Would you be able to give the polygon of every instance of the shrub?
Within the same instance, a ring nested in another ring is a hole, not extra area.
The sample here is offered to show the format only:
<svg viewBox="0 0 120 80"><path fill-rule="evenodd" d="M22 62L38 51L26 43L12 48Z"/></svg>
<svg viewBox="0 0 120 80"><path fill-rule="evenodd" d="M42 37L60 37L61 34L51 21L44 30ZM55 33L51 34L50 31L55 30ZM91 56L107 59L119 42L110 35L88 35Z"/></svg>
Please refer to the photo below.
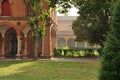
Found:
<svg viewBox="0 0 120 80"><path fill-rule="evenodd" d="M97 48L59 48L55 49L55 56L59 56L68 57L96 57L96 54L98 58L99 54L99 51L98 53L99 49Z"/></svg>
<svg viewBox="0 0 120 80"><path fill-rule="evenodd" d="M76 51L72 51L73 57L79 57L79 53Z"/></svg>
<svg viewBox="0 0 120 80"><path fill-rule="evenodd" d="M70 51L65 52L67 53L66 56L67 57L72 57L72 52Z"/></svg>
<svg viewBox="0 0 120 80"><path fill-rule="evenodd" d="M84 57L86 55L84 50L81 50L79 54L80 54L81 57Z"/></svg>

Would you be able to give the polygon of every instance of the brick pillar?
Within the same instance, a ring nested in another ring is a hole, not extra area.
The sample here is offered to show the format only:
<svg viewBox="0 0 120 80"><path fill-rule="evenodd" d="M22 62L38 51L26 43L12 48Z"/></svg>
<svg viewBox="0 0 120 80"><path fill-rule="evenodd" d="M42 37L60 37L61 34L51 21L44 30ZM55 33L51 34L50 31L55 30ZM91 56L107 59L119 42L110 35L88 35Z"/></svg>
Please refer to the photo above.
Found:
<svg viewBox="0 0 120 80"><path fill-rule="evenodd" d="M51 31L52 35L51 33L52 43L52 48L53 54L51 55L54 55L54 51L56 47L56 27L53 26L52 31L51 29L52 33Z"/></svg>
<svg viewBox="0 0 120 80"><path fill-rule="evenodd" d="M24 45L24 49L23 56L22 55L23 59L27 59L27 35L25 35L25 37L24 41L25 41Z"/></svg>
<svg viewBox="0 0 120 80"><path fill-rule="evenodd" d="M2 52L0 56L1 59L4 59L5 57L5 38L3 34L2 36Z"/></svg>
<svg viewBox="0 0 120 80"><path fill-rule="evenodd" d="M52 49L51 38L51 27L47 26L49 27L46 27L46 34L44 38L44 46L42 43L42 47L44 47L44 53L43 54L45 55L41 55L45 58L50 58L50 57L52 53Z"/></svg>
<svg viewBox="0 0 120 80"><path fill-rule="evenodd" d="M44 38L42 38L42 55L40 56L44 56Z"/></svg>

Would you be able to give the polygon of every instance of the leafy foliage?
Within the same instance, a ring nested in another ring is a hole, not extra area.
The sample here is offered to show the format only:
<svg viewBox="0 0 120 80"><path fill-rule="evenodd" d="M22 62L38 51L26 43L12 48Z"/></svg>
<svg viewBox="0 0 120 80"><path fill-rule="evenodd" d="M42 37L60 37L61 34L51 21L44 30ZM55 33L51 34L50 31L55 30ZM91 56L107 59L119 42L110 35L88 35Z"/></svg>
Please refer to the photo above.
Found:
<svg viewBox="0 0 120 80"><path fill-rule="evenodd" d="M51 7L57 7L59 12L62 13L67 13L72 6L71 5L74 0L50 0L51 3L50 4Z"/></svg>
<svg viewBox="0 0 120 80"><path fill-rule="evenodd" d="M33 13L34 14L30 14L28 20L28 22L31 28L31 30L33 34L33 36L40 35L38 36L43 37L45 34L45 28L47 24L47 21L49 17L50 13L50 11L44 8L42 0L35 0L37 1L33 0L29 0L31 1L25 0L26 5L27 9L32 9Z"/></svg>
<svg viewBox="0 0 120 80"><path fill-rule="evenodd" d="M113 8L113 3L116 1L112 0L101 0L103 1L99 0L75 0L74 5L79 9L78 13L81 15L73 22L73 28L74 32L77 37L76 38L77 41L85 40L93 44L100 44L102 46L104 39L105 41L105 36L107 32L108 30L109 32L110 23L109 25L110 21L110 17L112 16L112 12L111 11Z"/></svg>
<svg viewBox="0 0 120 80"><path fill-rule="evenodd" d="M120 78L120 69L119 71L120 63L120 0L118 0L115 5L115 8L113 12L112 22L111 27L111 31L108 33L105 44L104 45L102 60L101 62L102 64L100 75L99 80L119 80Z"/></svg>

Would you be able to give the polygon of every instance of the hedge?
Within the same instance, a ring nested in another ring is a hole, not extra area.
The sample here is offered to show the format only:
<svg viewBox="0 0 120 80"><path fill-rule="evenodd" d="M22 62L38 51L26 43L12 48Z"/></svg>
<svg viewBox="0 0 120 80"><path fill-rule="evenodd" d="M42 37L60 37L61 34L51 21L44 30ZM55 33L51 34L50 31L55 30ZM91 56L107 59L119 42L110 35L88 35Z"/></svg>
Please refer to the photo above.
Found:
<svg viewBox="0 0 120 80"><path fill-rule="evenodd" d="M65 47L61 48L56 48L54 51L55 58L56 57L98 57L102 54L100 54L101 52L101 48L85 48L71 47Z"/></svg>

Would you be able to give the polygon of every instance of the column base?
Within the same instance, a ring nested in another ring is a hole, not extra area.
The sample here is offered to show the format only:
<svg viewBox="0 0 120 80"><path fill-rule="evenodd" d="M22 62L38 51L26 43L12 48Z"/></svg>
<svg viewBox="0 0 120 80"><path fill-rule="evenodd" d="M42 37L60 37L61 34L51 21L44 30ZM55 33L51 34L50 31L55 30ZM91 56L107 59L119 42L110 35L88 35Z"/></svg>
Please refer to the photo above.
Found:
<svg viewBox="0 0 120 80"><path fill-rule="evenodd" d="M53 55L43 55L39 57L41 58L39 59L50 59L54 57Z"/></svg>
<svg viewBox="0 0 120 80"><path fill-rule="evenodd" d="M5 54L0 54L0 59L5 59Z"/></svg>
<svg viewBox="0 0 120 80"><path fill-rule="evenodd" d="M16 56L16 59L20 59L21 57L20 53L19 55L18 53Z"/></svg>
<svg viewBox="0 0 120 80"><path fill-rule="evenodd" d="M22 59L28 59L27 54L23 54L22 57Z"/></svg>

